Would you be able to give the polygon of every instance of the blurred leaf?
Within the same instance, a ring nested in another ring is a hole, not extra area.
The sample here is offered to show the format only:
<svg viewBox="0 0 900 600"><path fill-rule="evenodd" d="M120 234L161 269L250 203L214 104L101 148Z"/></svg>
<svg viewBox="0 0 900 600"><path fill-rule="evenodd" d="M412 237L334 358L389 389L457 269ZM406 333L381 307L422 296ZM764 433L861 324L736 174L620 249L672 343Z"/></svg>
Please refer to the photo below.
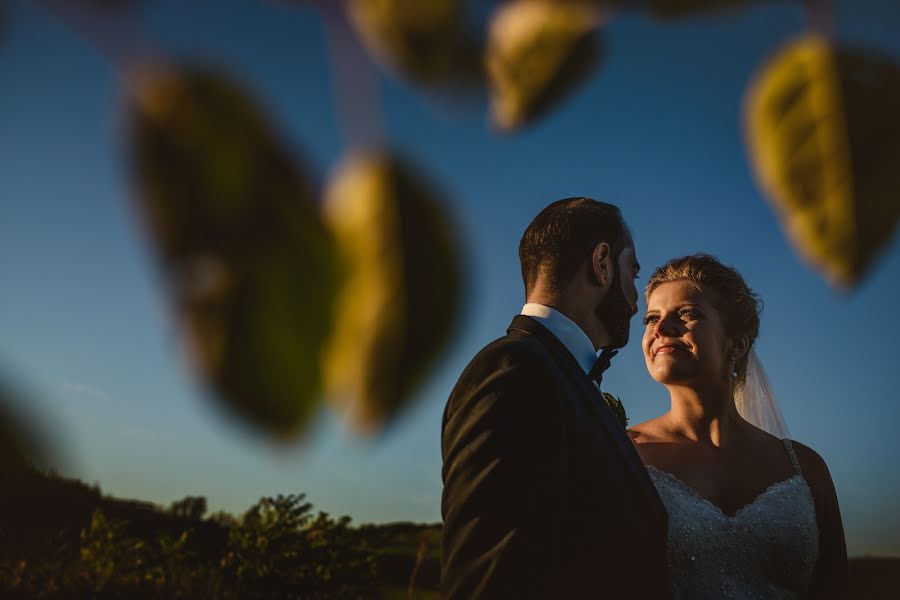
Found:
<svg viewBox="0 0 900 600"><path fill-rule="evenodd" d="M14 19L13 15L13 11L8 0L0 0L0 50L3 50L12 23Z"/></svg>
<svg viewBox="0 0 900 600"><path fill-rule="evenodd" d="M876 254L889 240L900 215L900 171L896 167L900 158L900 68L881 57L845 48L834 49L825 39L808 35L787 46L765 66L751 87L746 105L746 123L750 154L757 177L798 252L824 272L829 280L844 287L856 285Z"/></svg>
<svg viewBox="0 0 900 600"><path fill-rule="evenodd" d="M598 51L595 37L601 22L600 8L592 3L582 2L561 3L550 0L523 0L502 5L491 18L486 63L491 90L491 109L493 122L502 130L512 130L534 119L547 110L584 78L595 61Z"/></svg>
<svg viewBox="0 0 900 600"><path fill-rule="evenodd" d="M17 471L37 467L48 467L50 458L44 438L20 412L16 407L22 405L23 399L5 382L0 382L0 472Z"/></svg>
<svg viewBox="0 0 900 600"><path fill-rule="evenodd" d="M299 432L318 408L320 349L330 329L337 281L335 249L314 204L309 179L297 169L261 110L237 85L219 73L196 69L180 72L158 71L139 75L138 102L133 106L134 140L141 203L159 251L171 294L197 364L230 408L250 422L277 436L288 436Z"/></svg>
<svg viewBox="0 0 900 600"><path fill-rule="evenodd" d="M121 12L135 8L137 5L142 4L144 0L76 0L76 2L89 7L102 10Z"/></svg>
<svg viewBox="0 0 900 600"><path fill-rule="evenodd" d="M653 16L663 20L677 19L694 15L698 13L716 13L747 6L748 0L639 0L641 4L646 4L648 9Z"/></svg>
<svg viewBox="0 0 900 600"><path fill-rule="evenodd" d="M890 240L900 220L900 171L897 167L900 162L900 66L885 57L846 48L837 54L841 88L841 98L846 119L846 134L849 145L849 162L852 170L856 217L857 240L856 272L860 277Z"/></svg>
<svg viewBox="0 0 900 600"><path fill-rule="evenodd" d="M368 50L377 60L409 77L413 81L428 85L481 80L480 50L464 29L463 0L346 0L346 7L350 22Z"/></svg>
<svg viewBox="0 0 900 600"><path fill-rule="evenodd" d="M353 424L365 430L377 429L411 399L414 389L446 344L459 311L461 291L460 262L454 232L430 185L421 179L412 168L391 155L376 153L358 153L347 158L334 174L326 193L325 216L339 242L349 274L339 305L338 323L325 363L326 383L335 400L345 409Z"/></svg>

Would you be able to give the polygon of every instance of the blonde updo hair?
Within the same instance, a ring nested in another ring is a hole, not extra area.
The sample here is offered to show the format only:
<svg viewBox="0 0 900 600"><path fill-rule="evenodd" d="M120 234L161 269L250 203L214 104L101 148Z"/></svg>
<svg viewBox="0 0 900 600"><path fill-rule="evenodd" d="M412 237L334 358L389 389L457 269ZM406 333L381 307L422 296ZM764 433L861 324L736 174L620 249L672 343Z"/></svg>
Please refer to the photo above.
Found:
<svg viewBox="0 0 900 600"><path fill-rule="evenodd" d="M706 254L695 254L674 259L657 268L649 280L645 292L645 297L648 301L653 291L664 283L679 281L690 281L701 291L713 291L712 302L720 314L727 334L732 338L747 337L749 341L748 352L735 362L736 385L741 385L745 379L749 357L749 352L758 336L760 323L759 315L762 310L762 301L750 288L737 270L721 263L716 257Z"/></svg>

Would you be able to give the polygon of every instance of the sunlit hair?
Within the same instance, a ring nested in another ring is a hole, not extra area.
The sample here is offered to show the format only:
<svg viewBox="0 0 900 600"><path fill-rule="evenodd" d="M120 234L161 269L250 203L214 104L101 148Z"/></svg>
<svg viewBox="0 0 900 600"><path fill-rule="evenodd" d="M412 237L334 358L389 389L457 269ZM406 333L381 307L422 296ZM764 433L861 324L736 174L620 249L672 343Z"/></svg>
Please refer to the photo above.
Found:
<svg viewBox="0 0 900 600"><path fill-rule="evenodd" d="M600 242L608 242L613 258L617 258L626 245L629 234L620 211L616 206L584 197L575 197L559 200L547 206L533 220L524 233L519 246L519 254L526 294L530 294L539 277L543 276L550 287L558 291L567 286Z"/></svg>
<svg viewBox="0 0 900 600"><path fill-rule="evenodd" d="M738 271L733 268L723 264L716 257L706 254L696 254L673 259L657 268L649 280L644 294L648 302L653 291L663 283L679 281L690 281L702 292L712 291L711 298L713 304L719 312L728 335L733 338L747 336L749 345L747 354L736 362L735 367L737 373L736 384L741 385L745 378L750 351L758 336L760 323L759 315L762 309L762 301L749 287Z"/></svg>

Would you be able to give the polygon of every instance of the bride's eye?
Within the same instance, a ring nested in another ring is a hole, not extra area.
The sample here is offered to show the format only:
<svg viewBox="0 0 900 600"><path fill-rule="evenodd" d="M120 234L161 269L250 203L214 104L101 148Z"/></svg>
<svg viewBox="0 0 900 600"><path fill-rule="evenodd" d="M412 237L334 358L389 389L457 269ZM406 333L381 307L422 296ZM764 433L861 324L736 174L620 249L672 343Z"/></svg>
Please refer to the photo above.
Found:
<svg viewBox="0 0 900 600"><path fill-rule="evenodd" d="M643 321L645 326L652 324L657 322L659 318L655 315L646 315Z"/></svg>
<svg viewBox="0 0 900 600"><path fill-rule="evenodd" d="M697 311L690 309L684 309L679 314L683 319L690 320L695 320L698 315Z"/></svg>

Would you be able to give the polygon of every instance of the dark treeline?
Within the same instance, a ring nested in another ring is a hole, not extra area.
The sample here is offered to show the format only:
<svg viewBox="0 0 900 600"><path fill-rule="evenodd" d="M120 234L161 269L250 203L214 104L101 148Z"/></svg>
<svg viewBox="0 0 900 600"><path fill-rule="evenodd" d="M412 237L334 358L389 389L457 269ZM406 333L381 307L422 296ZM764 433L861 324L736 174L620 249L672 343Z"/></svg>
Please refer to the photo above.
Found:
<svg viewBox="0 0 900 600"><path fill-rule="evenodd" d="M371 598L416 597L436 597L440 526L405 524L351 526L350 517L333 518L323 512L315 512L303 494L262 498L239 517L225 513L207 514L206 498L189 496L166 507L106 497L94 486L31 469L3 473L0 521L0 598L47 598Z"/></svg>
<svg viewBox="0 0 900 600"><path fill-rule="evenodd" d="M33 469L4 470L0 503L0 598L310 598L407 598L438 599L440 526L403 523L380 525L352 525L349 517L332 518L325 512L315 512L303 494L262 498L240 516L220 512L208 515L205 497L188 496L166 507L104 496L98 487ZM900 559L863 558L851 560L853 599L866 600L900 598Z"/></svg>

